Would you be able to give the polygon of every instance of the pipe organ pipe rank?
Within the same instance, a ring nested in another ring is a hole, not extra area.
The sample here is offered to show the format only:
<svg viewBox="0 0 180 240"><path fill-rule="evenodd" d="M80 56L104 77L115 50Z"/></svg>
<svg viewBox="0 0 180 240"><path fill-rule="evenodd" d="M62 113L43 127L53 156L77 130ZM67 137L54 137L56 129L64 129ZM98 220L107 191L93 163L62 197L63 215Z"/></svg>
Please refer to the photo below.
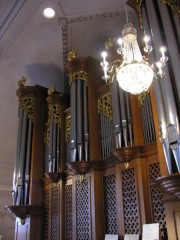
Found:
<svg viewBox="0 0 180 240"><path fill-rule="evenodd" d="M87 81L86 77L87 73L83 71L78 71L80 72L75 72L75 76L70 84L71 100L71 133L70 137L71 141L71 162L80 161L84 160L87 161L88 159L89 136L88 131L88 119L87 92L87 85L86 81Z"/></svg>
<svg viewBox="0 0 180 240"><path fill-rule="evenodd" d="M161 82L161 78L154 82L154 89L158 111L159 125L162 143L167 164L169 174L173 173L172 161L173 163L174 161L178 172L180 172L180 134L178 118L179 105L174 97L174 89L172 85L172 79L175 79L174 83L179 90L180 88L179 76L177 80L177 75L175 70L173 77L167 66L165 66L165 71L166 73ZM154 2L150 1L146 1L146 8L142 10L144 10L145 27L147 32L157 32L153 36L152 40L154 45L162 44L167 34L168 29L164 25L164 23L161 19L156 17L157 8L159 8L159 12L161 16L164 21L166 17L169 18L169 12L164 10L166 9L157 2L157 6L154 6ZM180 61L180 57L175 54L172 57L172 53L170 56L171 60L168 64L176 62L176 63ZM171 48L170 52L176 51L177 45L172 44L168 43L168 48ZM162 36L162 32L160 29L163 25L166 34ZM154 47L155 52L155 56L158 57L158 50ZM178 90L178 99L180 94ZM163 7L165 9L160 9ZM170 67L174 67L174 65Z"/></svg>

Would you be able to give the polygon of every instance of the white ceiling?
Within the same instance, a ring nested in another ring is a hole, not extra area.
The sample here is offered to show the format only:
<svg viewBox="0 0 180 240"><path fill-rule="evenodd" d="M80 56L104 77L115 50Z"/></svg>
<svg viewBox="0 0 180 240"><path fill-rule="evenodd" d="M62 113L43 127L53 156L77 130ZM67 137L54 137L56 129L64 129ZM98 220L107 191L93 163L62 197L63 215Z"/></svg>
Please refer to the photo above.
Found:
<svg viewBox="0 0 180 240"><path fill-rule="evenodd" d="M0 7L0 80L1 84L0 93L0 107L1 111L0 118L0 189L12 185L13 164L15 157L17 124L18 100L16 96L16 91L18 87L17 82L25 75L27 79L26 85L33 85L38 84L47 87L55 85L58 91L64 92L64 65L66 53L72 48L78 49L78 57L84 57L91 56L100 60L100 54L103 49L103 45L108 37L114 37L120 35L123 27L126 22L126 18L125 9L128 13L128 19L138 28L138 20L133 10L125 5L125 0L60 0L1 0ZM53 19L45 19L42 13L44 8L49 6L54 8L57 16Z"/></svg>

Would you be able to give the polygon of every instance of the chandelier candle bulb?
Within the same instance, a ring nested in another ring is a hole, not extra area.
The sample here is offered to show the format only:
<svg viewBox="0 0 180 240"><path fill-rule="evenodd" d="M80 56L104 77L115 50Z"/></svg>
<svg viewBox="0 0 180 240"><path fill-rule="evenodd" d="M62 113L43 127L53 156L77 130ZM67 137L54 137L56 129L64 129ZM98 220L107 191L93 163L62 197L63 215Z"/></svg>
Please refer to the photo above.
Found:
<svg viewBox="0 0 180 240"><path fill-rule="evenodd" d="M165 63L166 60L167 62L168 58L169 57L165 56L165 54L166 48L162 46L160 49L160 51L162 55L162 57L160 59L161 62Z"/></svg>
<svg viewBox="0 0 180 240"><path fill-rule="evenodd" d="M147 50L148 48L149 44L148 46L149 37L147 36L145 36L144 39Z"/></svg>
<svg viewBox="0 0 180 240"><path fill-rule="evenodd" d="M120 46L121 49L123 46L123 39L121 38L120 37L117 41Z"/></svg>
<svg viewBox="0 0 180 240"><path fill-rule="evenodd" d="M145 46L144 51L149 53L150 52L151 52L153 48L151 48L153 47L149 45L149 37L147 36L144 37Z"/></svg>
<svg viewBox="0 0 180 240"><path fill-rule="evenodd" d="M117 49L117 53L119 54L123 54L123 40L124 39L120 38L117 40L117 44L118 43L120 47Z"/></svg>
<svg viewBox="0 0 180 240"><path fill-rule="evenodd" d="M107 54L104 50L104 52L102 52L103 64L106 64L106 60Z"/></svg>
<svg viewBox="0 0 180 240"><path fill-rule="evenodd" d="M135 95L138 95L148 90L153 80L154 76L158 75L162 76L164 73L162 68L165 66L165 62L169 59L165 55L165 48L161 48L162 56L160 60L160 65L159 63L155 63L158 69L158 73L154 71L153 64L150 64L145 56L142 55L137 39L137 32L131 23L127 23L124 27L122 34L123 39L118 39L118 44L121 46L117 49L117 53L121 55L122 61L116 59L109 64L106 60L107 53L103 52L102 54L103 60L101 63L104 73L103 79L107 82L109 82L106 80L113 81L115 78L118 82L120 87L125 91ZM145 35L144 42L145 40L145 46L144 51L149 54L152 50L152 46L150 46L149 41L149 37Z"/></svg>

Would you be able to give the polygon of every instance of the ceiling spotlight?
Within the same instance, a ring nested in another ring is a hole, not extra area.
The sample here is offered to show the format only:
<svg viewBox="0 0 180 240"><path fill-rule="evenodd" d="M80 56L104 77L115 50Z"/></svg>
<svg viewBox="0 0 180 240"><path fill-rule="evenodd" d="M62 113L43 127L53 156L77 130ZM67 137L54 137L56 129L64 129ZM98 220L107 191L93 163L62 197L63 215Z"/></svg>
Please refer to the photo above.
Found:
<svg viewBox="0 0 180 240"><path fill-rule="evenodd" d="M55 17L55 11L51 8L45 8L43 12L43 14L45 17L50 19Z"/></svg>

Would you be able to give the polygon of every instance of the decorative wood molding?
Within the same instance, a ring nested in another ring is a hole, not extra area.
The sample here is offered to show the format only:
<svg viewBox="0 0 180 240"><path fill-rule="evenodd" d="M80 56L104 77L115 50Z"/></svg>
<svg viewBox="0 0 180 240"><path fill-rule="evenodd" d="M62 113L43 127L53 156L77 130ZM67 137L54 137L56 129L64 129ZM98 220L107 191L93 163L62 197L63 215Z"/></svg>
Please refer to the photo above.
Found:
<svg viewBox="0 0 180 240"><path fill-rule="evenodd" d="M149 156L156 155L157 153L157 148L156 143L152 143L145 146L127 147L120 148L116 149L113 149L110 157L104 160L96 160L85 162L87 161L83 161L68 163L66 165L69 170L75 174L85 175L88 171L93 170L100 170L105 169L109 167L115 166L117 164L122 163L127 163L137 158L145 158ZM68 177L69 175L67 170L67 172L66 171Z"/></svg>
<svg viewBox="0 0 180 240"><path fill-rule="evenodd" d="M19 205L14 205L10 206L6 206L5 208L16 217L20 218L22 226L23 225L25 224L25 218L28 216L40 215L42 211L42 207L40 206L35 206L31 205L25 206L21 205L17 206Z"/></svg>
<svg viewBox="0 0 180 240"><path fill-rule="evenodd" d="M89 161L79 161L75 162L67 163L66 165L69 170L76 174L84 175L89 171L91 166L91 162Z"/></svg>
<svg viewBox="0 0 180 240"><path fill-rule="evenodd" d="M169 193L178 199L180 199L180 173L175 173L173 174L172 174L168 176L163 176L156 179L155 184L152 185L157 188L161 191L164 192Z"/></svg>
<svg viewBox="0 0 180 240"><path fill-rule="evenodd" d="M51 181L50 182L56 183L60 180L66 179L65 178L65 172L48 172L50 173L46 173L44 174L46 178L47 178Z"/></svg>

